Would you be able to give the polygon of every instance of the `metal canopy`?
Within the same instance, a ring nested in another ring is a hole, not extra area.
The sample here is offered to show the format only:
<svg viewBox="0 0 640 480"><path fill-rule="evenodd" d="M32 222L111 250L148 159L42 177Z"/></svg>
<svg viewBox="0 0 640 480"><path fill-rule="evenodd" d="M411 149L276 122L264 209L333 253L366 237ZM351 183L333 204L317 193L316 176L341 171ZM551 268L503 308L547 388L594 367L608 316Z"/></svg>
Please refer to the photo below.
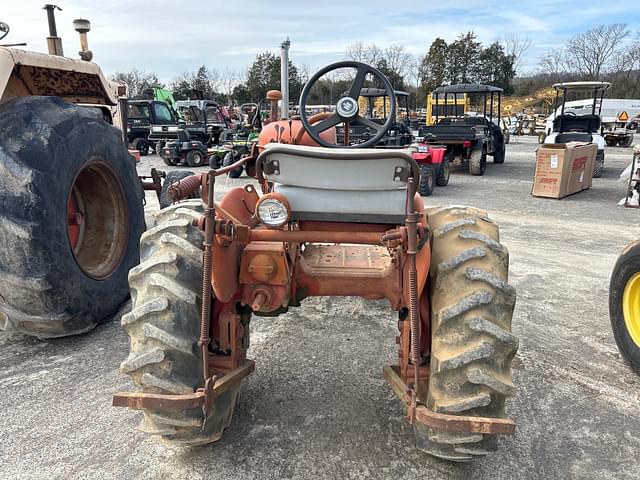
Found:
<svg viewBox="0 0 640 480"><path fill-rule="evenodd" d="M376 97L387 96L386 90L379 88L362 88L359 95L363 97ZM394 90L395 96L409 96L409 93L404 91Z"/></svg>
<svg viewBox="0 0 640 480"><path fill-rule="evenodd" d="M553 88L557 90L606 90L611 87L611 83L607 82L595 81L576 81L574 82L567 82L557 83L553 85Z"/></svg>
<svg viewBox="0 0 640 480"><path fill-rule="evenodd" d="M176 107L196 107L202 110L208 107L218 107L218 104L216 102L209 100L181 100L176 102Z"/></svg>
<svg viewBox="0 0 640 480"><path fill-rule="evenodd" d="M476 84L464 83L466 84L460 84L444 86L437 87L432 93L439 94L443 93L446 94L450 93L454 94L465 93L485 93L504 92L501 88L493 86L488 85Z"/></svg>

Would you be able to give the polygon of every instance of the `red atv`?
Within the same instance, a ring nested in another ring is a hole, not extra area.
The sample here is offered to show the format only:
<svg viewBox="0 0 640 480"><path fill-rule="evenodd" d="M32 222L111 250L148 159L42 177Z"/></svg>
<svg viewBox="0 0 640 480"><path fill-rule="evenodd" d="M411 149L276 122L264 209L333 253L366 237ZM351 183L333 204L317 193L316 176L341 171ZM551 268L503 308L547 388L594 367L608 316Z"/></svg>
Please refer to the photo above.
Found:
<svg viewBox="0 0 640 480"><path fill-rule="evenodd" d="M445 157L446 147L437 145L429 145L425 143L414 143L410 145L411 155L418 165L420 170L420 181L418 190L421 196L429 196L433 193L434 185L445 186L448 184L450 176L450 166L448 158Z"/></svg>

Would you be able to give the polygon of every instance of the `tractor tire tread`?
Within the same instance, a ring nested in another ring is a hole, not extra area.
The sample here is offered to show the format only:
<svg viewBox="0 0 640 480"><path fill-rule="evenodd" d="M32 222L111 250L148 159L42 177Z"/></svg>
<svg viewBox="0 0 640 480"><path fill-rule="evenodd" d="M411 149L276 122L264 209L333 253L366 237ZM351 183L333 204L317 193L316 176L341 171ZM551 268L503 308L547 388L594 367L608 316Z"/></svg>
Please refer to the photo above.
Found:
<svg viewBox="0 0 640 480"><path fill-rule="evenodd" d="M511 320L516 298L515 289L508 284L508 251L499 241L498 226L480 209L457 207L431 209L427 212L428 223L432 231L431 296L432 319L431 374L426 404L432 411L456 415L505 418L505 399L515 394L510 367L511 361L517 350L518 340L511 332ZM416 430L418 448L440 458L457 461L467 461L495 450L497 445L490 435L459 433L449 433L419 426Z"/></svg>
<svg viewBox="0 0 640 480"><path fill-rule="evenodd" d="M191 221L202 211L202 202L191 201L169 207L156 215L157 225L141 237L141 264L131 270L129 279L132 292L133 306L132 311L122 317L122 325L131 341L130 355L121 365L121 371L131 377L137 390L146 393L181 394L191 393L202 384L201 352L198 346L202 272L201 262L203 234ZM214 409L205 422L202 409L194 409L176 412L145 409L140 430L160 437L164 442L188 446L193 446L216 441L230 422L237 399L239 387L233 387L216 399Z"/></svg>

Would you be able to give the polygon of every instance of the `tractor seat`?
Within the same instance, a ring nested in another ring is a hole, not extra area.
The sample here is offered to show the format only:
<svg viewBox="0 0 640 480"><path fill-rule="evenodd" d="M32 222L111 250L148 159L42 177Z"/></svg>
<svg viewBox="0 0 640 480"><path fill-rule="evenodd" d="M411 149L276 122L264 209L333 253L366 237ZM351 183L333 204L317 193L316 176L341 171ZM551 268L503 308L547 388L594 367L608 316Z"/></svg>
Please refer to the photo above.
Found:
<svg viewBox="0 0 640 480"><path fill-rule="evenodd" d="M408 150L390 149L334 149L273 143L267 144L257 161L257 168L273 186L273 191L286 196L290 205L293 220L394 224L404 224L410 176L419 182L419 169Z"/></svg>

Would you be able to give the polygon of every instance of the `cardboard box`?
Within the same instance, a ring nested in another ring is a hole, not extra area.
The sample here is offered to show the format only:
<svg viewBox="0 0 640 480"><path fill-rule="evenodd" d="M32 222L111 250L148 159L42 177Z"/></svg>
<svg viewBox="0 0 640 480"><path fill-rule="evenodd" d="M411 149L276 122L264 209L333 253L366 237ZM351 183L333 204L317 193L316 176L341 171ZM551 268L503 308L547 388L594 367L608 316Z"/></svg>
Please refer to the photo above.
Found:
<svg viewBox="0 0 640 480"><path fill-rule="evenodd" d="M536 166L533 186L531 194L534 196L554 198L561 198L591 187L593 167L597 150L597 145L592 143L571 142L566 144L544 144L536 151Z"/></svg>

